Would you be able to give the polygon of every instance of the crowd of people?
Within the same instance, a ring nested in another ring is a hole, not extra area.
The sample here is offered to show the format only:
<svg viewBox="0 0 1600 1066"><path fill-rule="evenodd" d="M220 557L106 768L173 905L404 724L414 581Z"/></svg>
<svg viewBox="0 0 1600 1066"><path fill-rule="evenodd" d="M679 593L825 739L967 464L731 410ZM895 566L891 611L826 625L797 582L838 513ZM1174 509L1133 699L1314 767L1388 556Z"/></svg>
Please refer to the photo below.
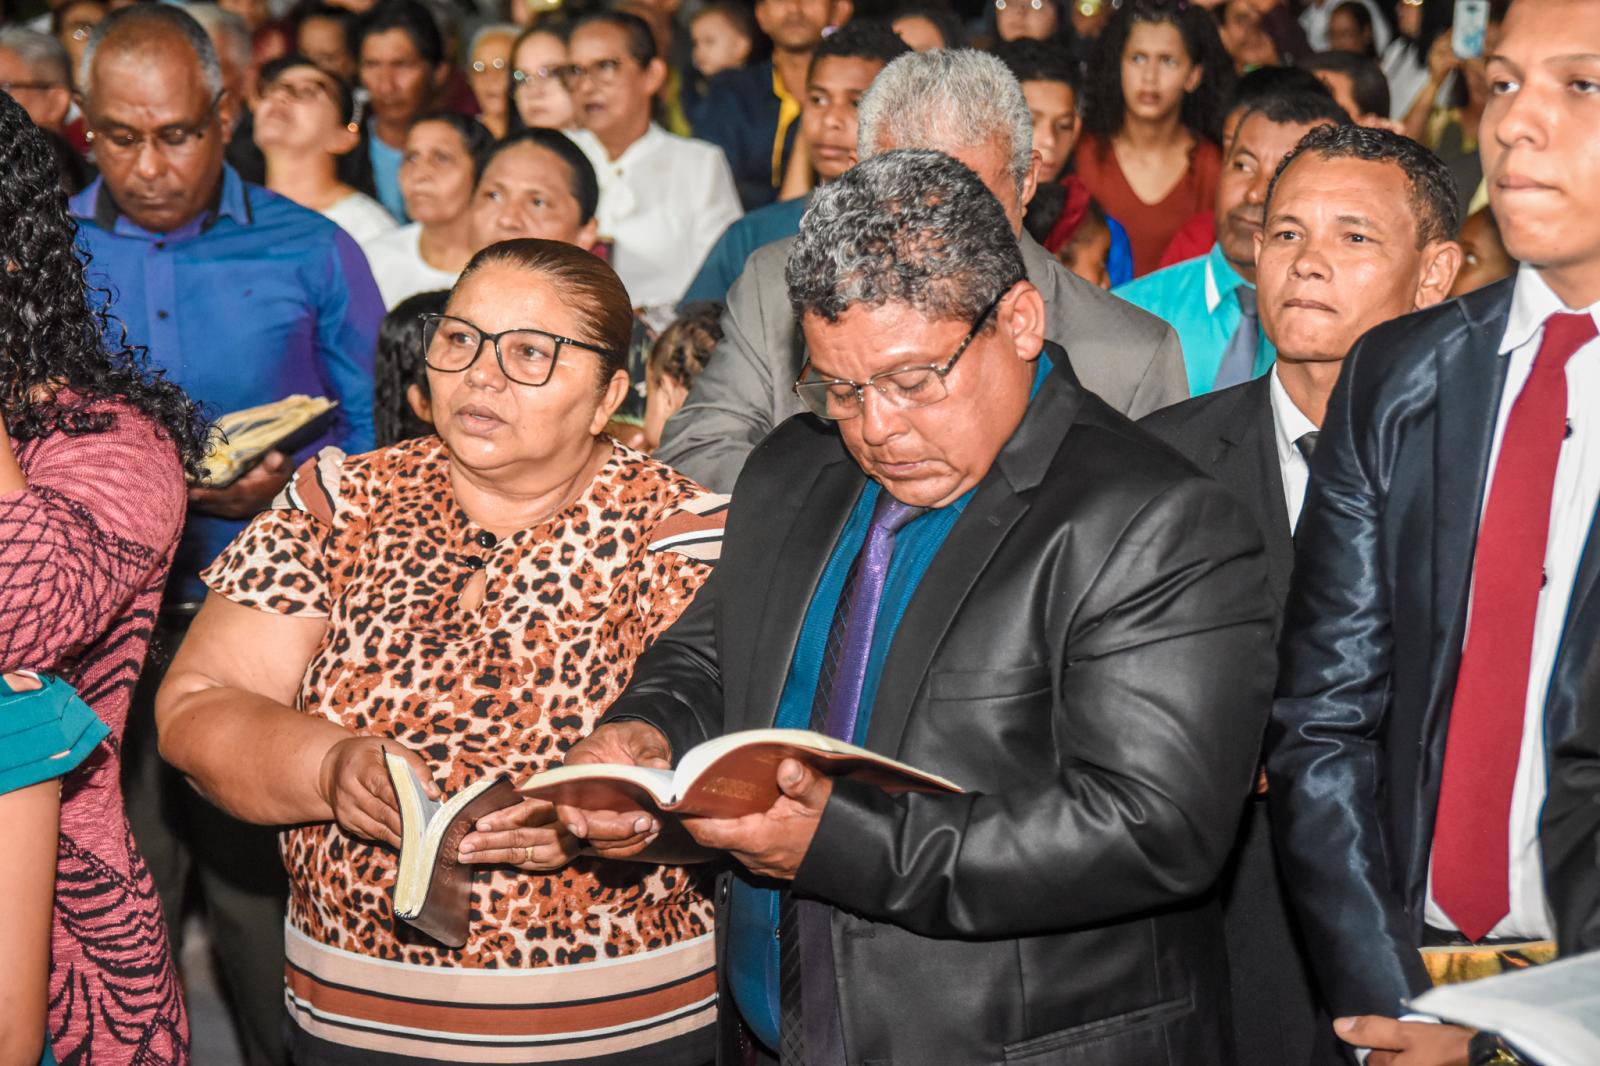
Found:
<svg viewBox="0 0 1600 1066"><path fill-rule="evenodd" d="M1010 0L900 7L847 0L222 0L206 3L55 0L0 23L0 604L0 848L13 911L0 937L0 1066L180 1066L193 1060L179 947L204 922L248 1066L549 1062L675 1066L1026 1063L1199 1066L1538 1066L1501 1037L1412 1013L1418 994L1600 947L1600 393L1600 0L1191 0ZM667 768L704 740L757 727L809 729L949 778L959 793L895 793L786 758L771 808L735 819L518 801L449 842L472 877L467 942L449 947L396 918L401 814L386 760L400 757L435 800L487 778L595 762ZM217 417L296 395L332 400L332 416L223 484L207 479Z"/></svg>

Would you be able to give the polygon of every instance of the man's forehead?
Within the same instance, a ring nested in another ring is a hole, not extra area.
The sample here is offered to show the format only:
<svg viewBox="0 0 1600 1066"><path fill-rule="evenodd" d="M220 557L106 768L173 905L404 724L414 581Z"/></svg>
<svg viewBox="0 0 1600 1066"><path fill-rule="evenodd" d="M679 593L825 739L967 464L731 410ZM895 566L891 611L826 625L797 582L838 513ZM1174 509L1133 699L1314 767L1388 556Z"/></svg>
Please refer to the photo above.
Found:
<svg viewBox="0 0 1600 1066"><path fill-rule="evenodd" d="M155 117L155 125L201 119L212 102L198 58L189 50L163 49L143 53L129 52L96 55L88 93L91 108L103 117L127 116L130 123Z"/></svg>
<svg viewBox="0 0 1600 1066"><path fill-rule="evenodd" d="M808 76L808 87L830 92L849 91L865 91L885 65L882 61L852 56L825 56L814 63Z"/></svg>

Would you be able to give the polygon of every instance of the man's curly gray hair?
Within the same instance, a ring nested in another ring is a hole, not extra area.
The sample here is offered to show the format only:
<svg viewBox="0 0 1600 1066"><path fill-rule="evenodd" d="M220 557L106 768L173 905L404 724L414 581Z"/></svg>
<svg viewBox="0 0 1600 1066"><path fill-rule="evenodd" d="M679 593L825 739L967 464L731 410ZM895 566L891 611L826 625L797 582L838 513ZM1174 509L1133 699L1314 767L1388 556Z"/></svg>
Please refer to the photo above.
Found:
<svg viewBox="0 0 1600 1066"><path fill-rule="evenodd" d="M1001 204L971 169L941 152L923 149L889 151L864 161L818 191L804 215L785 270L792 309L798 318L814 313L833 323L852 305L880 306L891 301L907 304L929 319L975 319L999 294L1026 276L1021 252Z"/></svg>
<svg viewBox="0 0 1600 1066"><path fill-rule="evenodd" d="M864 160L891 148L921 148L953 153L1001 141L1008 149L1011 173L1020 196L1032 165L1032 116L1019 83L1002 61L990 54L970 49L941 49L904 55L890 62L874 79L859 105L857 159Z"/></svg>

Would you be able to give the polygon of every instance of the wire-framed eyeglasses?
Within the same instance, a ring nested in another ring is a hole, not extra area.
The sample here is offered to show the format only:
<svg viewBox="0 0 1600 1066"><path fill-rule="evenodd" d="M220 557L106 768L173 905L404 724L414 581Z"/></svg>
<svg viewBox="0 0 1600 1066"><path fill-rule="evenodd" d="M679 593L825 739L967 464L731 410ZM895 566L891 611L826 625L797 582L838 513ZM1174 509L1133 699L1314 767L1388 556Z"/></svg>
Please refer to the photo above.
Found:
<svg viewBox="0 0 1600 1066"><path fill-rule="evenodd" d="M911 409L928 406L944 399L949 394L946 379L1005 295L1014 287L1015 282L1003 288L975 319L958 348L943 365L933 364L907 367L875 374L863 383L845 379L807 379L804 373L793 387L796 394L810 412L830 421L843 421L859 416L864 409L866 391L870 386L884 400L896 409Z"/></svg>
<svg viewBox="0 0 1600 1066"><path fill-rule="evenodd" d="M506 378L514 383L536 387L546 384L554 373L564 347L574 347L603 356L618 357L612 350L538 329L522 328L490 333L462 318L439 314L419 315L423 327L422 344L424 360L428 368L447 373L463 373L475 363L486 342L492 346L498 366Z"/></svg>

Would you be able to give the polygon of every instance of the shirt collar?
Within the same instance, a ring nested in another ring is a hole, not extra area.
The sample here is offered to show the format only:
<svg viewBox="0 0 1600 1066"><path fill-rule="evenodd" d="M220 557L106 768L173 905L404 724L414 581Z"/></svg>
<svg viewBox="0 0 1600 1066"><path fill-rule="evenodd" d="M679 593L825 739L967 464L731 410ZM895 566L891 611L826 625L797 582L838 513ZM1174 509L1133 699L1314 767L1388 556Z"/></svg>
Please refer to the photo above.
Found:
<svg viewBox="0 0 1600 1066"><path fill-rule="evenodd" d="M1500 354L1506 354L1531 342L1553 314L1571 311L1551 289L1538 270L1525 263L1518 268L1505 331L1498 350ZM1586 309L1600 325L1600 302Z"/></svg>
<svg viewBox="0 0 1600 1066"><path fill-rule="evenodd" d="M1275 431L1276 446L1281 464L1291 462L1299 453L1295 442L1307 433L1316 432L1318 428L1294 403L1281 383L1277 367L1275 364L1269 372L1269 391Z"/></svg>
<svg viewBox="0 0 1600 1066"><path fill-rule="evenodd" d="M224 163L220 185L215 202L196 219L164 236L189 236L209 229L222 218L228 218L241 225L253 224L253 214L245 184L233 168ZM76 219L93 221L101 229L123 235L150 237L158 236L142 229L123 216L102 176L69 201L69 211Z"/></svg>
<svg viewBox="0 0 1600 1066"><path fill-rule="evenodd" d="M1208 314L1214 314L1225 296L1231 296L1239 285L1248 284L1237 272L1228 261L1219 242L1214 242L1205 262L1205 294Z"/></svg>

